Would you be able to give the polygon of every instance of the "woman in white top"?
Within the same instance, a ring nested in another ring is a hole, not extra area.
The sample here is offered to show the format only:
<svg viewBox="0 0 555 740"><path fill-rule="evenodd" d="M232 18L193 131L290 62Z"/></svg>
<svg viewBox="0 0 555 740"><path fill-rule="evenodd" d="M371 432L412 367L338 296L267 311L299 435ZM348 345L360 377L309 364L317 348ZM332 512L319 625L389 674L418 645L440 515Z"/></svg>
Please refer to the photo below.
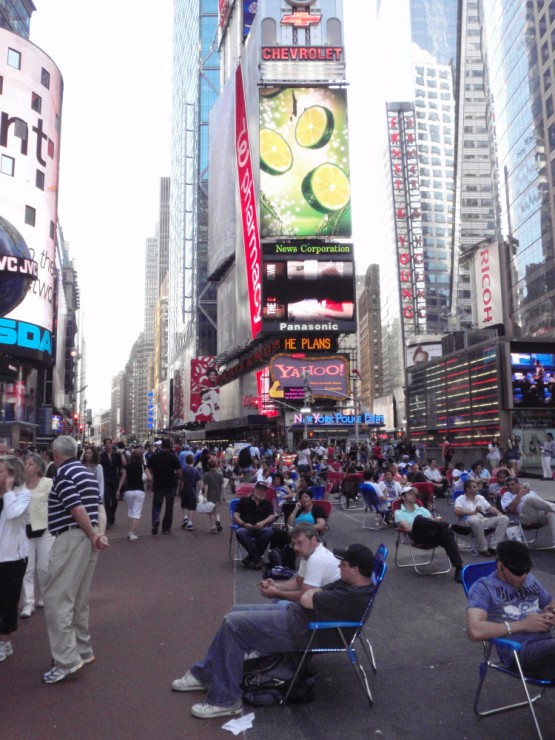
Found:
<svg viewBox="0 0 555 740"><path fill-rule="evenodd" d="M308 440L304 439L299 444L296 467L300 474L312 474L313 470L312 465L311 452Z"/></svg>
<svg viewBox="0 0 555 740"><path fill-rule="evenodd" d="M20 460L12 456L0 456L0 500L2 507L0 515L0 663L13 653L10 635L17 630L18 605L24 576L27 564L28 542L25 529L28 519L28 511L31 501L31 492L23 486L23 466Z"/></svg>
<svg viewBox="0 0 555 740"><path fill-rule="evenodd" d="M555 441L552 433L548 432L546 436L546 440L542 447L542 461L543 475L544 479L552 480L552 472L551 463L552 459L555 455Z"/></svg>
<svg viewBox="0 0 555 740"><path fill-rule="evenodd" d="M24 470L26 486L31 492L31 504L29 510L29 522L26 527L27 535L29 539L29 551L27 569L23 580L21 618L26 618L31 616L35 610L35 572L40 588L40 596L37 602L38 607L42 607L42 592L47 570L50 551L55 539L48 531L48 498L52 485L52 479L45 477L46 465L41 456L35 453L28 453L24 461Z"/></svg>

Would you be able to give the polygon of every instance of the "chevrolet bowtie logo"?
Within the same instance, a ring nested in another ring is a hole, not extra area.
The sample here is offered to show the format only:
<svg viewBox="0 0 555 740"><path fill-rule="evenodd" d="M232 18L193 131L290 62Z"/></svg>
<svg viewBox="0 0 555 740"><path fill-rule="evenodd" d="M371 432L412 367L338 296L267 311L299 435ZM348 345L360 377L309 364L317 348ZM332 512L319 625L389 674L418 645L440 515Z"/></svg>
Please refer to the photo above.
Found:
<svg viewBox="0 0 555 740"><path fill-rule="evenodd" d="M321 19L321 15L314 15L306 11L300 11L287 15L283 16L281 22L282 25L291 25L298 28L306 28L319 23Z"/></svg>

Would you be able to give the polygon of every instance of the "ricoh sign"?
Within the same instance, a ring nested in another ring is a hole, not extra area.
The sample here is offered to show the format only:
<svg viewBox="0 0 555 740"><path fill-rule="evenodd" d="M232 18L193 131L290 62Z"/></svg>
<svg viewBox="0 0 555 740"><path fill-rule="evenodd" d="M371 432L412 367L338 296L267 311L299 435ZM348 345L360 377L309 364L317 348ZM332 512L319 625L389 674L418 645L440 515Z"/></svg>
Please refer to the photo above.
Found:
<svg viewBox="0 0 555 740"><path fill-rule="evenodd" d="M479 329L503 323L502 293L499 250L498 242L493 242L489 244L480 245L474 253L474 267L476 314L476 322Z"/></svg>

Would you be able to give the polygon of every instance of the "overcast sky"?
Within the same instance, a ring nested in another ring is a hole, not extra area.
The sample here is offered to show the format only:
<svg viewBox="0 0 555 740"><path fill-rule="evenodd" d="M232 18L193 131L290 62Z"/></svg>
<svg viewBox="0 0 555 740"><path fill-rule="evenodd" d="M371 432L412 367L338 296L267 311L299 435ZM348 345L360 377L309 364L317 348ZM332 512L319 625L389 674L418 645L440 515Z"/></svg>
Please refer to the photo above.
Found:
<svg viewBox="0 0 555 740"><path fill-rule="evenodd" d="M64 77L64 92L59 203L59 219L78 272L84 333L87 345L87 405L95 412L110 405L110 378L124 368L131 347L143 326L144 258L146 237L154 236L158 210L160 177L170 175L172 40L173 0L88 0L34 0L37 7L31 22L31 40L52 57ZM382 91L384 80L390 80L399 64L398 53L382 48L373 28L374 1L344 0L347 27L346 38L348 77L350 81L349 102L355 243L358 274L363 274L368 264L376 258L376 245L371 244L374 197L372 188L382 156L376 147L375 118L383 115ZM408 0L391 0L398 12Z"/></svg>

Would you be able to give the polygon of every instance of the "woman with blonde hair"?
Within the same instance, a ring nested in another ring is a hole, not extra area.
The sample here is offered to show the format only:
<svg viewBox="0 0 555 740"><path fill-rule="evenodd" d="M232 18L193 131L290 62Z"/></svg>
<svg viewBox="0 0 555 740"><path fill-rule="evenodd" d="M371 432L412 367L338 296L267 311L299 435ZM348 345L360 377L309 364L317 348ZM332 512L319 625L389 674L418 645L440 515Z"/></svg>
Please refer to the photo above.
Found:
<svg viewBox="0 0 555 740"><path fill-rule="evenodd" d="M20 460L11 455L0 456L0 631L0 663L14 653L10 637L17 629L18 607L24 575L27 566L28 542L25 530L28 519L28 511L31 501L31 493L24 485L23 466Z"/></svg>
<svg viewBox="0 0 555 740"><path fill-rule="evenodd" d="M35 610L35 574L36 574L41 594L37 602L37 606L42 607L42 590L47 570L50 551L55 539L48 531L48 498L52 485L52 479L45 477L46 465L42 457L35 453L28 453L23 462L26 485L31 494L31 503L29 511L29 522L26 526L29 547L28 562L22 589L23 596L20 618L29 618Z"/></svg>

